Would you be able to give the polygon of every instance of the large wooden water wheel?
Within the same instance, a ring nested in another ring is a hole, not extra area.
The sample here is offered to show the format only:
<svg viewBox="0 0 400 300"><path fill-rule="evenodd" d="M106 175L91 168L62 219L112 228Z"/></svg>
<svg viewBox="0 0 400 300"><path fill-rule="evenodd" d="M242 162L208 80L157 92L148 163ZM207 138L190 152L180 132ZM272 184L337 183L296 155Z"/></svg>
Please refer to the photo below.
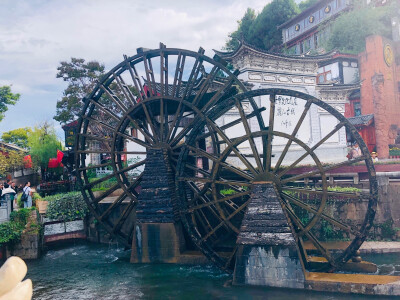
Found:
<svg viewBox="0 0 400 300"><path fill-rule="evenodd" d="M180 154L177 169L177 191L182 220L191 237L204 254L222 268L232 272L234 266L237 237L243 228L242 221L251 198L253 182L272 182L281 205L292 225L304 264L307 268L312 268L313 257L322 257L324 269L330 271L338 269L354 255L366 238L374 218L377 202L377 183L373 164L366 146L357 131L342 114L329 105L311 96L290 90L260 89L239 94L229 98L206 113L204 121L193 127ZM363 171L365 185L359 189L338 189L333 179L342 172L349 173L352 167ZM252 110L248 110L248 102L257 99L259 107L265 109L263 115L266 128L259 124ZM362 155L347 159L346 141L351 139L359 144ZM205 151L197 143L212 132L215 138L209 143L217 143L220 151L215 152L211 144ZM269 232L262 220L255 217L251 222L262 232ZM236 112L236 119L224 124L220 122L231 111ZM351 207L363 219L359 223L352 213L348 211ZM198 165L199 159L206 162L207 169ZM210 133L202 133L203 126L209 127Z"/></svg>
<svg viewBox="0 0 400 300"><path fill-rule="evenodd" d="M204 55L204 50L200 48L198 52L179 49L170 49L161 44L160 49L152 50L140 50L137 55L130 57L125 56L123 61L106 74L84 101L84 107L80 116L75 149L75 160L78 180L82 188L82 192L91 212L104 227L127 246L131 245L134 226L134 208L138 203L145 165L154 164L154 154L149 160L148 155L153 149L162 149L168 157L170 166L174 170L180 152L186 138L194 126L204 120L205 113L211 110L226 98L246 89L233 73L226 68L226 63L216 57L212 59ZM206 124L196 132L207 133L207 137L195 142L196 148L206 150L207 144L213 146L212 153L220 153L214 130ZM258 123L262 124L262 119L254 101L250 99L250 104ZM93 172L103 173L102 177L92 178ZM220 113L227 111L222 109Z"/></svg>

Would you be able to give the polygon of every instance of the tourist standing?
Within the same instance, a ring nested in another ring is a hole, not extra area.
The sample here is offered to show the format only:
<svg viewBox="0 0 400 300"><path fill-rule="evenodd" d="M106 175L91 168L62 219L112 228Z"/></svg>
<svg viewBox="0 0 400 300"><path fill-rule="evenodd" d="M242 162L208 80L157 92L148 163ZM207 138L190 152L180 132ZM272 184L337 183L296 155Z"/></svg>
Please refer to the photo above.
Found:
<svg viewBox="0 0 400 300"><path fill-rule="evenodd" d="M30 181L26 182L22 192L27 196L27 201L24 201L24 208L28 208L32 207L32 189L30 187Z"/></svg>
<svg viewBox="0 0 400 300"><path fill-rule="evenodd" d="M352 159L360 157L362 154L361 149L359 147L358 143L355 143L352 148L351 151L351 157Z"/></svg>
<svg viewBox="0 0 400 300"><path fill-rule="evenodd" d="M371 155L373 162L375 162L379 161L378 156L379 155L375 152L372 152Z"/></svg>
<svg viewBox="0 0 400 300"><path fill-rule="evenodd" d="M12 187L6 183L5 185L4 183L4 188L2 192L2 198L6 200L7 200L11 207L11 211L13 211L14 198L15 198L16 193L14 189L12 189ZM8 197L5 196L9 195L8 196ZM9 199L6 198L10 197L9 198Z"/></svg>

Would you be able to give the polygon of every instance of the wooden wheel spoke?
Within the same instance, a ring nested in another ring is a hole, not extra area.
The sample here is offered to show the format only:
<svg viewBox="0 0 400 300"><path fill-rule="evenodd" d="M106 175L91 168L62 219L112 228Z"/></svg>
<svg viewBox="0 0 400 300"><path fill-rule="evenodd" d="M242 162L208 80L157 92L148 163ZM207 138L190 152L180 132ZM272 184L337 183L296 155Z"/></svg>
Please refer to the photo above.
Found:
<svg viewBox="0 0 400 300"><path fill-rule="evenodd" d="M146 148L149 148L150 145L144 141L142 141L139 139L121 132L116 132L116 134L121 136L125 138Z"/></svg>
<svg viewBox="0 0 400 300"><path fill-rule="evenodd" d="M153 144L156 142L154 138L150 132L144 127L146 126L141 126L136 122L138 121L134 120L128 113L127 117L134 126L133 127L141 132L143 136L147 139L149 143Z"/></svg>
<svg viewBox="0 0 400 300"><path fill-rule="evenodd" d="M148 97L144 90L143 85L136 69L135 66L132 66L128 59L129 58L125 55L124 54L124 59L126 67L128 70L135 87L138 92L140 93L142 100Z"/></svg>
<svg viewBox="0 0 400 300"><path fill-rule="evenodd" d="M353 164L361 161L366 159L368 157L364 156L361 156L354 159L335 164L328 166L323 168L322 172L326 172L337 168ZM305 178L310 177L314 175L322 173L320 172L322 171L318 169L318 170L311 171L301 174L287 178L281 181L282 184Z"/></svg>
<svg viewBox="0 0 400 300"><path fill-rule="evenodd" d="M90 134L76 133L80 136L87 138L87 139L99 141L105 143L103 142L107 142L108 138L106 136L102 136L102 137L96 135Z"/></svg>
<svg viewBox="0 0 400 300"><path fill-rule="evenodd" d="M264 164L265 164L264 169L269 172L271 170L272 150L272 143L274 126L275 108L276 95L271 93L270 97L270 101L269 122L268 132L267 143L267 149L264 149L264 160L263 158Z"/></svg>
<svg viewBox="0 0 400 300"><path fill-rule="evenodd" d="M291 139L288 139L287 143L278 160L275 166L275 172L278 170L290 147L294 138L295 138L297 133L301 126L311 106L312 102L311 100L308 100L306 104L302 114L299 119L291 135Z"/></svg>
<svg viewBox="0 0 400 300"><path fill-rule="evenodd" d="M310 148L310 152L307 152L304 154L288 167L286 168L278 174L278 177L281 177L296 166L297 165L305 158L313 152L326 141L331 137L344 126L345 123L343 122L338 123L335 128L323 138L316 144L312 147Z"/></svg>
<svg viewBox="0 0 400 300"><path fill-rule="evenodd" d="M115 128L114 128L111 126L107 124L106 124L103 122L88 116L83 116L82 118L87 120L90 121L91 121L107 129L111 131L109 132L113 132Z"/></svg>
<svg viewBox="0 0 400 300"><path fill-rule="evenodd" d="M186 164L185 167L194 171L201 173L201 174L209 177L211 176L210 172L209 172L205 170L192 165ZM178 159L171 157L170 159L173 161L177 163L178 161Z"/></svg>
<svg viewBox="0 0 400 300"><path fill-rule="evenodd" d="M160 100L160 137L161 141L164 141L164 125L168 126L168 123L165 123L164 114L165 114L164 109L164 100L162 97Z"/></svg>
<svg viewBox="0 0 400 300"><path fill-rule="evenodd" d="M217 163L222 167L229 170L242 177L251 180L253 179L253 177L239 169L233 166L221 161L219 158L203 150L187 145L188 148L196 154L201 157L204 157L209 159L216 163ZM189 155L193 155L194 156L193 154L189 152Z"/></svg>
<svg viewBox="0 0 400 300"><path fill-rule="evenodd" d="M226 262L224 266L224 269L228 269L233 259L234 258L238 248L238 246L237 244L229 257Z"/></svg>
<svg viewBox="0 0 400 300"><path fill-rule="evenodd" d="M186 55L182 54L182 52L179 52L177 61L174 79L172 89L172 96L175 97L179 97L179 93L182 83L182 78L184 70Z"/></svg>
<svg viewBox="0 0 400 300"><path fill-rule="evenodd" d="M134 198L131 198L129 203L115 224L114 223L113 233L115 233L120 230L120 229L123 225L125 221L133 209L136 203Z"/></svg>
<svg viewBox="0 0 400 300"><path fill-rule="evenodd" d="M144 54L143 60L145 71L147 82L147 84L149 88L150 93L150 97L155 96L157 93L155 80L153 67L152 66L151 58L149 58L145 55Z"/></svg>
<svg viewBox="0 0 400 300"><path fill-rule="evenodd" d="M110 166L113 163L110 161L102 164L92 165L91 165L79 168L76 170L79 172L86 170L89 170L99 168Z"/></svg>
<svg viewBox="0 0 400 300"><path fill-rule="evenodd" d="M100 88L104 91L107 97L118 106L123 113L126 113L128 109L127 108L123 103L118 97L118 96L114 94L114 93L102 84L98 83L100 84Z"/></svg>
<svg viewBox="0 0 400 300"><path fill-rule="evenodd" d="M118 197L107 209L100 217L101 222L102 221L110 215L112 211L117 205L121 204L123 200L127 198L127 194L124 193L119 196Z"/></svg>
<svg viewBox="0 0 400 300"><path fill-rule="evenodd" d="M195 210L210 206L211 206L215 204L224 202L230 200L240 197L248 195L252 192L250 191L246 191L244 192L243 192L227 196L223 198L216 200L211 201L206 203L194 206L187 209L187 212L191 212Z"/></svg>
<svg viewBox="0 0 400 300"><path fill-rule="evenodd" d="M245 208L246 208L251 199L249 199L243 204L233 213L231 214L227 217L221 222L216 226L214 227L212 231L208 232L202 239L201 241L203 242L206 240L220 228L225 224L237 214ZM238 229L236 233L240 233Z"/></svg>
<svg viewBox="0 0 400 300"><path fill-rule="evenodd" d="M184 93L183 91L183 96L182 98L186 99L190 97L191 94L196 83L196 80L200 72L203 67L203 60L201 55L204 54L205 50L204 49L200 47L198 51L199 55L197 55L191 72L189 76L188 83L186 86Z"/></svg>
<svg viewBox="0 0 400 300"><path fill-rule="evenodd" d="M315 235L308 231L305 231L304 230L304 226L301 221L295 214L290 207L286 206L286 211L288 212L289 216L299 229L299 230L304 232L304 233L310 240L321 254L333 265L335 264L333 259L330 253L329 254L329 250L325 249L315 236Z"/></svg>
<svg viewBox="0 0 400 300"><path fill-rule="evenodd" d="M141 103L142 107L146 117L147 123L150 127L154 137L157 140L159 140L159 135L157 131L156 127L153 122L153 120L155 120L153 115L151 111L152 110L148 110L146 104L142 102Z"/></svg>
<svg viewBox="0 0 400 300"><path fill-rule="evenodd" d="M189 181L196 182L213 183L225 185L247 186L251 186L251 183L247 182L238 181L226 180L215 180L207 178L197 177L178 177L178 181Z"/></svg>
<svg viewBox="0 0 400 300"><path fill-rule="evenodd" d="M85 185L84 187L87 188L95 186L95 185L105 181L125 172L129 171L142 165L145 164L146 160L143 160L139 162L124 168L106 176L100 178L92 182Z"/></svg>
<svg viewBox="0 0 400 300"><path fill-rule="evenodd" d="M239 118L226 124L220 127L221 130L225 130L240 123L242 120L242 118ZM260 113L266 109L263 107L245 116L247 118L245 119L250 119ZM214 132L209 132L199 135L195 140L197 141L208 137L212 135L213 133Z"/></svg>
<svg viewBox="0 0 400 300"><path fill-rule="evenodd" d="M200 101L206 93L209 88L214 81L215 77L216 77L218 72L221 69L217 66L213 66L212 70L210 72L207 76L203 83L201 85L192 103L196 106L198 105Z"/></svg>
<svg viewBox="0 0 400 300"><path fill-rule="evenodd" d="M168 55L166 55L164 51L160 51L160 79L161 89L160 93L163 98L166 94L167 96L169 95L168 86ZM161 43L160 44L160 49L164 49L165 47L165 45Z"/></svg>
<svg viewBox="0 0 400 300"><path fill-rule="evenodd" d="M254 155L255 159L258 169L259 172L262 172L263 168L260 157L253 138L251 130L244 112L243 108L238 100L236 100L236 107L238 108L241 119L242 119L242 123L244 126L247 137L248 135L248 140L250 144L250 146Z"/></svg>
<svg viewBox="0 0 400 300"><path fill-rule="evenodd" d="M143 151L115 151L91 150L78 150L77 153L86 154L123 154L147 154L147 152Z"/></svg>
<svg viewBox="0 0 400 300"><path fill-rule="evenodd" d="M103 220L108 217L112 210L122 203L122 201L126 199L128 194L124 193L118 197L112 204L100 217L101 220ZM130 191L135 188L141 182L143 175L143 173L142 173L129 185L130 186L126 189ZM137 201L137 198L134 196L135 198L133 199Z"/></svg>
<svg viewBox="0 0 400 300"><path fill-rule="evenodd" d="M324 213L321 213L320 216L323 219L329 222L333 225L339 228L356 236L361 236L361 233L355 229L339 221ZM318 215L318 211L309 205L299 200L294 197L284 193L282 193L282 195L285 199L309 212L314 213L312 214Z"/></svg>
<svg viewBox="0 0 400 300"><path fill-rule="evenodd" d="M96 204L110 195L119 188L120 188L120 185L117 183L111 187L106 191L99 196L94 199L93 203L97 203Z"/></svg>
<svg viewBox="0 0 400 300"><path fill-rule="evenodd" d="M206 120L209 124L221 137L237 156L246 166L253 174L257 174L258 173L250 163L240 151L235 147L230 139L223 133L221 129L212 122L210 120Z"/></svg>
<svg viewBox="0 0 400 300"><path fill-rule="evenodd" d="M95 106L108 115L113 119L118 122L119 122L120 118L114 113L107 108L103 106L103 105L92 99L88 100Z"/></svg>
<svg viewBox="0 0 400 300"><path fill-rule="evenodd" d="M175 124L174 133L171 138L171 143L170 141L171 146L175 146L192 128L196 121L197 122L200 117L201 116L197 116L191 120L179 133L178 135L174 136L176 133L178 124L179 124L181 117L179 117L179 121Z"/></svg>
<svg viewBox="0 0 400 300"><path fill-rule="evenodd" d="M131 91L127 85L124 81L122 77L113 73L113 76L120 90L124 95L127 100L128 98L128 100L132 106L136 105L137 103L135 98Z"/></svg>
<svg viewBox="0 0 400 300"><path fill-rule="evenodd" d="M166 141L169 142L173 139L174 139L176 133L178 129L178 125L182 117L180 116L183 115L183 97L179 102L177 110L175 114L167 135Z"/></svg>
<svg viewBox="0 0 400 300"><path fill-rule="evenodd" d="M354 198L358 199L369 198L369 193L368 195L357 192L353 193L348 192L344 192L328 191L324 192L323 190L319 190L303 188L299 188L287 186L282 186L282 190L286 190L300 193L305 194L313 194L322 195L326 194L328 196L337 196L345 198Z"/></svg>

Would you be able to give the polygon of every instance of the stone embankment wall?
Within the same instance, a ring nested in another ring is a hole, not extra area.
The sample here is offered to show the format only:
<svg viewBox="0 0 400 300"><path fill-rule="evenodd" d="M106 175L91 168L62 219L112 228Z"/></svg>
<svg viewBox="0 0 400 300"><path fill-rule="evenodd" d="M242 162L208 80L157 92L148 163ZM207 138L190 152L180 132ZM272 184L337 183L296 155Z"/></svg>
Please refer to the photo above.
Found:
<svg viewBox="0 0 400 300"><path fill-rule="evenodd" d="M12 244L8 244L6 248L5 254L6 258L13 256L17 256L23 259L36 259L40 257L42 248L42 231L38 225L37 213L36 211L32 211L29 217L28 222L24 231L21 236L20 241ZM30 227L35 223L35 228Z"/></svg>
<svg viewBox="0 0 400 300"><path fill-rule="evenodd" d="M23 259L36 259L40 257L42 245L42 241L41 237L39 233L35 234L27 234L23 233L19 242L14 245L10 245L7 247L6 256L7 258L11 256L17 256Z"/></svg>
<svg viewBox="0 0 400 300"><path fill-rule="evenodd" d="M370 231L369 239L376 240L389 239L400 240L400 182L389 180L389 176L378 176L378 192L379 198L373 226ZM348 224L359 225L363 222L368 208L368 199L358 199L334 198L330 197L324 210L328 214L334 216L337 220L341 220ZM366 182L352 185L353 187L362 188L367 188ZM307 200L303 199L315 206L318 203L311 198Z"/></svg>

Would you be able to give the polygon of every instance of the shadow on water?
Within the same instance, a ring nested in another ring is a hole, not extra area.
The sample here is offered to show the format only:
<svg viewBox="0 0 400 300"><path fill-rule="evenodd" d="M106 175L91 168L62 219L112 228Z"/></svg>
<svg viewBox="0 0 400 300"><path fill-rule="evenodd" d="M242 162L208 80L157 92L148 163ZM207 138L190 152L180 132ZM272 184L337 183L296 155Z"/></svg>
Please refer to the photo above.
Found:
<svg viewBox="0 0 400 300"><path fill-rule="evenodd" d="M130 250L125 250L114 245L102 245L83 242L75 242L58 246L50 249L38 260L28 262L28 278L32 279L34 286L34 299L46 300L93 299L287 299L293 300L295 296L298 299L374 299L365 296L332 294L311 292L296 290L273 289L253 287L223 286L231 277L212 266L187 266L163 264L129 264Z"/></svg>

